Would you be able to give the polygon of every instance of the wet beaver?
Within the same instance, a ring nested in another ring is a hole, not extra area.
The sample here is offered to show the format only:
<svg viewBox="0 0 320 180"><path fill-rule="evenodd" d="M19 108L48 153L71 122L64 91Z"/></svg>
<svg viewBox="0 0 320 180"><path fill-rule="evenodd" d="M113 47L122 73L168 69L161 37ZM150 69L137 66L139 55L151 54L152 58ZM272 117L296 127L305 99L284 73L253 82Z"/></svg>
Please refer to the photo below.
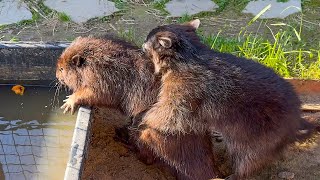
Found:
<svg viewBox="0 0 320 180"><path fill-rule="evenodd" d="M66 111L70 111L74 113L76 106L81 104L90 106L94 105L112 107L122 110L126 115L135 115L147 108L156 99L158 92L159 82L153 72L152 64L143 55L137 47L129 43L111 36L99 37L94 37L79 37L75 39L69 47L67 47L58 60L57 65L56 76L60 83L67 86L74 92L65 100L65 104L61 107Z"/></svg>
<svg viewBox="0 0 320 180"><path fill-rule="evenodd" d="M118 109L128 116L134 116L147 108L155 101L159 90L159 81L154 74L153 65L143 54L140 49L132 44L110 35L106 35L102 37L79 37L74 40L70 46L66 48L58 60L56 70L56 77L61 84L66 86L74 92L66 99L64 105L60 108L64 109L64 113L71 111L73 114L78 105L99 106L109 107ZM134 137L129 136L132 139L125 139L118 133L123 133L128 134L127 127L116 129L121 140L126 143L135 150L139 151L138 158L146 163L153 163L154 157L150 151L140 148L139 150L135 148L133 142L128 142L128 140L134 141Z"/></svg>
<svg viewBox="0 0 320 180"><path fill-rule="evenodd" d="M210 53L208 48L203 51L199 50L198 44L194 44L188 33L183 33L169 26L161 26L152 30L149 34L143 48L146 53L152 60L155 66L155 71L162 75L162 84L157 102L143 115L139 141L143 144L149 146L156 154L175 166L190 179L214 177L213 172L204 171L200 168L207 167L206 163L194 167L195 162L183 158L193 156L193 151L201 151L207 153L207 144L203 142L198 142L197 146L202 147L197 149L190 144L182 147L174 144L180 144L178 140L169 142L166 138L159 138L162 134L168 136L176 136L203 135L215 129L221 132L226 140L227 148L232 158L234 175L230 176L230 179L244 179L260 168L271 162L291 143L295 140L296 132L303 121L300 116L300 101L290 84L267 67L252 61L226 54ZM202 172L201 176L192 172ZM189 171L191 165L195 170Z"/></svg>

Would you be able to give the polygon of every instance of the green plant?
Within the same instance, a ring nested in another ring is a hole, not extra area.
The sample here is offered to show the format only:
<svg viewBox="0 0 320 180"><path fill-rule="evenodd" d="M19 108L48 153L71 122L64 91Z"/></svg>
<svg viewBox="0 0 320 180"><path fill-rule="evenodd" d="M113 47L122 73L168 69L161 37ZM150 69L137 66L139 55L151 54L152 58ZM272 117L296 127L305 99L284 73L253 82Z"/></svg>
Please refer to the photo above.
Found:
<svg viewBox="0 0 320 180"><path fill-rule="evenodd" d="M320 79L320 41L317 49L304 50L305 46L302 37L302 18L300 21L300 26L298 27L283 23L270 24L275 27L285 27L281 30L273 31L267 24L266 27L270 29L273 39L269 40L265 39L257 34L249 33L247 32L247 28L251 25L266 11L271 7L267 6L244 27L240 31L237 37L229 38L220 36L221 31L214 35L209 35L205 36L200 31L199 34L203 42L217 51L231 53L237 56L251 59L267 66L275 70L280 75L284 77L297 77L307 79ZM264 23L261 20L260 26Z"/></svg>
<svg viewBox="0 0 320 180"><path fill-rule="evenodd" d="M156 9L160 10L164 10L165 9L165 5L168 1L169 3L169 0L162 0L158 1L154 1L153 3L153 7Z"/></svg>
<svg viewBox="0 0 320 180"><path fill-rule="evenodd" d="M177 22L180 23L188 22L192 20L193 19L192 16L191 16L187 14L183 14L180 18L177 19Z"/></svg>
<svg viewBox="0 0 320 180"><path fill-rule="evenodd" d="M120 29L117 34L118 34L119 37L124 39L132 43L133 43L139 47L141 47L144 41L144 38L140 37L141 36L136 36L136 34L133 28L131 28L124 30L125 29Z"/></svg>
<svg viewBox="0 0 320 180"><path fill-rule="evenodd" d="M169 0L161 0L157 1L154 1L152 4L153 8L156 9L160 10L164 15L169 14L165 9L165 4L169 2Z"/></svg>
<svg viewBox="0 0 320 180"><path fill-rule="evenodd" d="M228 4L229 6L230 1L228 0L213 0L219 7L218 11L223 11L227 6Z"/></svg>
<svg viewBox="0 0 320 180"><path fill-rule="evenodd" d="M320 6L320 1L316 0L303 0L301 1L302 5L303 6L318 7Z"/></svg>
<svg viewBox="0 0 320 180"><path fill-rule="evenodd" d="M313 50L317 55L317 60L308 64L304 66L302 71L300 75L301 78L306 79L320 79L320 50Z"/></svg>
<svg viewBox="0 0 320 180"><path fill-rule="evenodd" d="M13 37L9 40L12 42L18 42L20 40L16 37Z"/></svg>
<svg viewBox="0 0 320 180"><path fill-rule="evenodd" d="M126 30L120 29L118 32L118 36L128 41L133 42L134 42L135 38L135 33L133 29L131 28L130 28Z"/></svg>
<svg viewBox="0 0 320 180"><path fill-rule="evenodd" d="M205 36L200 33L199 34L200 37L202 41L213 49L219 51L219 52L223 52L235 54L239 51L239 47L240 43L237 39L238 38L232 38L224 37L220 36L221 31L220 31L215 35L211 35Z"/></svg>
<svg viewBox="0 0 320 180"><path fill-rule="evenodd" d="M23 20L17 23L17 25L22 26L33 24L34 22L39 20L41 17L39 13L34 10L31 10L32 15L32 19L27 20Z"/></svg>
<svg viewBox="0 0 320 180"><path fill-rule="evenodd" d="M113 0L113 1L115 4L116 8L120 9L121 10L125 9L128 4L126 0Z"/></svg>
<svg viewBox="0 0 320 180"><path fill-rule="evenodd" d="M221 12L225 10L227 7L231 7L238 12L241 12L243 8L247 5L247 3L251 1L252 0L211 0L213 1L220 7L217 10L217 12Z"/></svg>
<svg viewBox="0 0 320 180"><path fill-rule="evenodd" d="M59 12L58 15L59 20L63 22L69 22L71 19L68 15L63 12Z"/></svg>

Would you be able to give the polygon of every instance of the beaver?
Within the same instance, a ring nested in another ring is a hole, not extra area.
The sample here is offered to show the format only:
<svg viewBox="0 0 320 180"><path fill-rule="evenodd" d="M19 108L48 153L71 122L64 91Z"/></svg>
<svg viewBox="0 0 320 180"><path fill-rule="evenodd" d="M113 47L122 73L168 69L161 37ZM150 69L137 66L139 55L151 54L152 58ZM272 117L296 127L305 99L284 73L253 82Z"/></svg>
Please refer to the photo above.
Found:
<svg viewBox="0 0 320 180"><path fill-rule="evenodd" d="M96 37L77 37L64 51L58 59L56 70L56 77L60 83L70 88L73 93L65 101L62 107L65 113L69 111L73 114L78 105L82 105L106 107L111 107L121 110L125 115L135 117L155 103L159 92L161 82L158 76L154 75L154 67L152 62L142 53L141 49L129 43L112 36ZM182 148L187 149L182 146L190 146L194 147L195 160L210 164L209 168L211 173L213 164L210 132L206 135L192 135L179 137L173 136L168 136L161 133L157 135L160 139L170 139L167 142L180 142ZM137 146L139 153L143 155L143 161L150 163L150 158L155 158L148 149L139 144ZM130 134L130 143L135 141L136 131L132 130ZM192 173L195 166L200 164L198 162L188 168ZM183 178L183 175L178 172L177 176ZM190 157L184 156L185 160ZM174 144L180 146L176 143Z"/></svg>
<svg viewBox="0 0 320 180"><path fill-rule="evenodd" d="M110 35L105 35L96 37L92 36L76 38L64 51L58 59L56 67L56 76L59 82L73 91L72 95L68 96L61 107L65 113L69 111L73 114L78 105L96 106L114 108L118 109L128 116L135 116L139 113L147 108L155 101L159 90L159 81L153 72L153 65L143 54L139 48L132 44L114 36ZM137 151L137 155L140 160L147 164L151 164L155 161L155 157L152 152L145 148L140 147L139 149L133 144L134 140L134 136L130 136L126 142L132 150ZM120 133L124 133L130 125L125 127L116 129L117 135L114 139L119 140L123 140L123 136L120 136Z"/></svg>
<svg viewBox="0 0 320 180"><path fill-rule="evenodd" d="M140 143L150 147L154 152L170 163L175 165L191 179L200 179L194 174L190 174L186 170L190 162L186 160L182 167L171 157L176 157L193 156L194 146L177 147L176 151L168 148L165 140L158 138L158 134L162 134L174 136L189 136L190 134L203 135L215 129L222 133L227 145L228 152L231 156L233 164L233 174L228 179L244 179L271 162L278 157L285 148L295 140L296 133L301 123L300 108L301 103L292 86L271 69L252 61L244 66L242 61L250 61L236 56L211 53L207 56L194 44L189 36L168 26L159 26L149 33L143 46L143 50L154 64L156 72L161 75L161 87L157 102L146 112L142 118L139 140ZM215 173L201 175L215 177ZM201 169L205 165L194 167Z"/></svg>
<svg viewBox="0 0 320 180"><path fill-rule="evenodd" d="M65 113L69 111L74 112L77 106L81 104L90 106L94 105L112 107L119 109L127 115L136 115L147 108L156 99L159 89L159 82L153 72L152 64L144 56L138 48L130 43L110 35L106 35L102 37L77 37L64 51L59 58L56 66L56 77L61 84L66 86L74 93L65 100L65 104L61 107Z"/></svg>
<svg viewBox="0 0 320 180"><path fill-rule="evenodd" d="M162 26L163 30L169 29L174 32L179 33L183 33L188 40L196 48L199 55L204 59L215 59L211 57L218 57L222 60L227 62L246 71L251 71L252 73L256 73L256 77L260 75L259 70L255 70L257 69L264 68L264 71L273 71L270 69L265 69L260 63L250 60L243 58L235 58L232 54L215 51L203 43L202 43L200 38L196 31L199 27L201 23L199 19L195 19L188 22L180 24L170 24ZM297 131L296 140L298 141L302 141L306 139L311 136L314 132L318 132L320 131L316 128L320 128L318 124L312 123L305 119L302 118L299 130L303 130L298 132ZM222 140L223 135L215 130L214 137L218 140ZM305 133L300 133L303 131ZM290 100L290 97L287 98Z"/></svg>

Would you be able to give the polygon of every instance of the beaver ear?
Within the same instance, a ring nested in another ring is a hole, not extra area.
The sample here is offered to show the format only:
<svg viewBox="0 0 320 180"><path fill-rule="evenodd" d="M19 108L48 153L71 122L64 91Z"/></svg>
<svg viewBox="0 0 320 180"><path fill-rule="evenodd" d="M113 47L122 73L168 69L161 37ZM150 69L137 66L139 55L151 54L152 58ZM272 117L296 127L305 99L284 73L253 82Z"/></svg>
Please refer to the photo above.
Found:
<svg viewBox="0 0 320 180"><path fill-rule="evenodd" d="M196 20L193 20L189 22L188 22L184 24L192 27L192 28L197 29L199 28L200 24L200 20L198 19L194 19Z"/></svg>
<svg viewBox="0 0 320 180"><path fill-rule="evenodd" d="M71 59L71 63L76 66L79 67L80 67L84 64L85 60L83 57L78 54L76 55L74 55Z"/></svg>
<svg viewBox="0 0 320 180"><path fill-rule="evenodd" d="M168 37L159 37L159 39L158 39L161 46L165 47L166 48L170 48L172 45L172 40Z"/></svg>

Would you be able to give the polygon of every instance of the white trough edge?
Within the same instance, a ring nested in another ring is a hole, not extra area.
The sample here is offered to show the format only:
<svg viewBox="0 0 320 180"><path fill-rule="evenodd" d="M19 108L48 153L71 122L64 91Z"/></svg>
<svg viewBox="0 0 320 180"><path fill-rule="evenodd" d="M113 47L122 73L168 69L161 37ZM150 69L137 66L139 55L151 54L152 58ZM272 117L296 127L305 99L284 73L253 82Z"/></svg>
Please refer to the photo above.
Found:
<svg viewBox="0 0 320 180"><path fill-rule="evenodd" d="M83 169L83 164L85 159L88 152L87 148L90 141L91 119L91 109L86 107L80 107L78 111L75 127L71 144L71 149L69 153L69 158L65 172L64 180L78 180L82 177L81 176Z"/></svg>

